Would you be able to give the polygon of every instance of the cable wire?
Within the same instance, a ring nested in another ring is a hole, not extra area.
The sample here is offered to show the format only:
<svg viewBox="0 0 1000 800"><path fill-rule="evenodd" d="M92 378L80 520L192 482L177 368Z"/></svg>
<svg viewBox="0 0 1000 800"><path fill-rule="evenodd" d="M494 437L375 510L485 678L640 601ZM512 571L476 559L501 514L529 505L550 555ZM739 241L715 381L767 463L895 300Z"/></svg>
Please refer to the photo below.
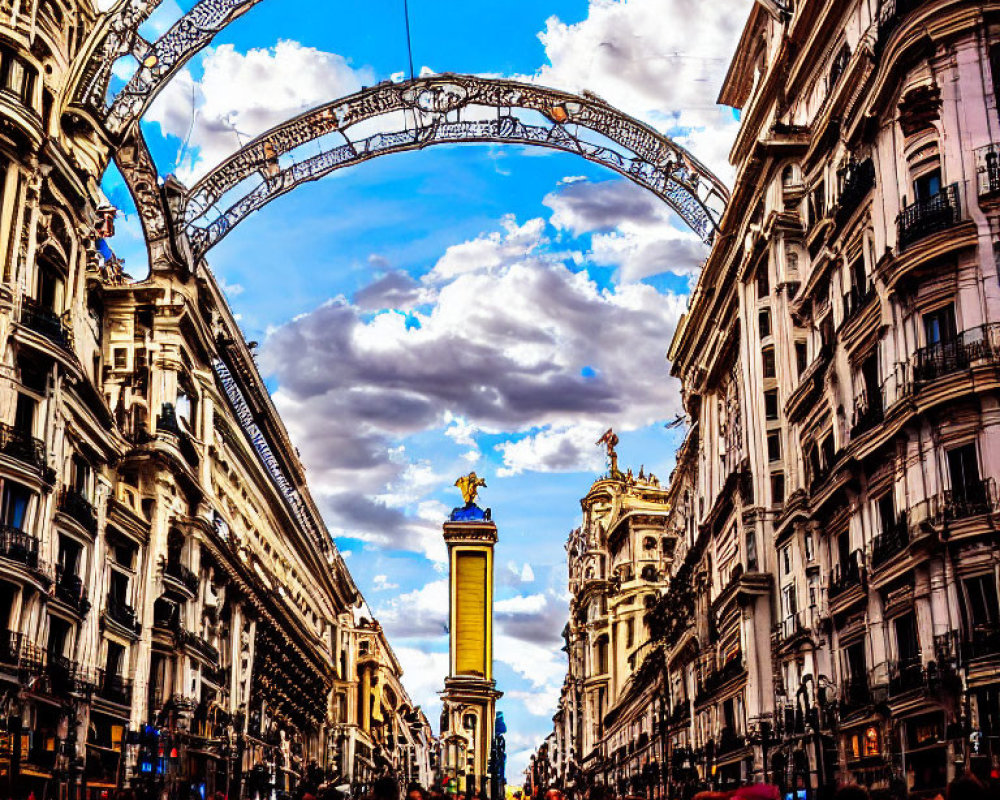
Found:
<svg viewBox="0 0 1000 800"><path fill-rule="evenodd" d="M408 9L408 0L403 0L404 15L407 44L409 67L409 71L410 79L413 80L415 76L414 71L409 14Z"/></svg>

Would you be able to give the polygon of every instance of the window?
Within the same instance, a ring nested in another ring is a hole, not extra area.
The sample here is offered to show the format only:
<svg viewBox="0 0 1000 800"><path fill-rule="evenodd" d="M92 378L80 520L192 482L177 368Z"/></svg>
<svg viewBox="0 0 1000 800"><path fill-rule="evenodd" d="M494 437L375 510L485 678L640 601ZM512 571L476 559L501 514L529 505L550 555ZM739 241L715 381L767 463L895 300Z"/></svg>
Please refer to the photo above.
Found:
<svg viewBox="0 0 1000 800"><path fill-rule="evenodd" d="M60 533L59 538L59 543L58 566L61 576L78 576L81 565L82 546L77 542Z"/></svg>
<svg viewBox="0 0 1000 800"><path fill-rule="evenodd" d="M923 319L925 338L925 343L928 347L946 342L954 341L956 334L956 326L954 306L950 304L923 315Z"/></svg>
<svg viewBox="0 0 1000 800"><path fill-rule="evenodd" d="M7 481L4 486L3 493L2 523L15 529L22 530L26 520L27 509L31 494L27 488L11 481Z"/></svg>
<svg viewBox="0 0 1000 800"><path fill-rule="evenodd" d="M18 432L27 436L34 436L34 424L37 402L32 396L21 393L18 393L14 422L14 429Z"/></svg>
<svg viewBox="0 0 1000 800"><path fill-rule="evenodd" d="M762 373L764 378L774 378L776 375L776 365L774 347L767 347L762 350Z"/></svg>
<svg viewBox="0 0 1000 800"><path fill-rule="evenodd" d="M125 649L122 645L108 640L105 665L105 675L110 676L121 676L123 672Z"/></svg>
<svg viewBox="0 0 1000 800"><path fill-rule="evenodd" d="M127 367L127 348L114 348L113 354L114 368L117 370L125 370Z"/></svg>
<svg viewBox="0 0 1000 800"><path fill-rule="evenodd" d="M770 462L780 461L781 457L781 446L780 433L776 431L768 434L767 439L768 458Z"/></svg>
<svg viewBox="0 0 1000 800"><path fill-rule="evenodd" d="M752 572L758 571L759 567L756 540L756 532L752 529L746 531L745 536L747 567L747 571Z"/></svg>
<svg viewBox="0 0 1000 800"><path fill-rule="evenodd" d="M764 402L765 416L767 420L777 420L779 416L779 412L778 393L777 389L764 391Z"/></svg>
<svg viewBox="0 0 1000 800"><path fill-rule="evenodd" d="M877 504L878 514L882 533L886 534L895 526L896 520L896 515L892 493L890 492L877 499Z"/></svg>
<svg viewBox="0 0 1000 800"><path fill-rule="evenodd" d="M915 619L913 612L909 612L893 620L896 637L896 646L897 660L906 663L914 663L920 658L920 652Z"/></svg>
<svg viewBox="0 0 1000 800"><path fill-rule="evenodd" d="M72 471L73 469L72 481L73 489L81 496L88 498L89 493L90 466L84 459L79 456L74 456L72 460Z"/></svg>
<svg viewBox="0 0 1000 800"><path fill-rule="evenodd" d="M634 644L634 621L630 619L626 621L626 648L632 648Z"/></svg>
<svg viewBox="0 0 1000 800"><path fill-rule="evenodd" d="M770 288L768 270L767 265L762 265L757 273L756 278L757 298L760 299L767 297L770 293Z"/></svg>
<svg viewBox="0 0 1000 800"><path fill-rule="evenodd" d="M111 570L109 586L109 596L122 605L128 605L128 592L129 580L127 575L116 570Z"/></svg>
<svg viewBox="0 0 1000 800"><path fill-rule="evenodd" d="M865 679L867 672L863 641L859 641L845 648L844 653L844 660L847 673L853 681L861 681Z"/></svg>
<svg viewBox="0 0 1000 800"><path fill-rule="evenodd" d="M794 583L782 588L782 608L783 618L787 620L792 617L797 613L797 607L796 588Z"/></svg>
<svg viewBox="0 0 1000 800"><path fill-rule="evenodd" d="M947 451L949 474L953 496L961 495L965 496L981 484L975 445L970 443Z"/></svg>
<svg viewBox="0 0 1000 800"><path fill-rule="evenodd" d="M31 103L35 79L35 70L5 46L0 51L0 86L6 91L16 96L26 103Z"/></svg>
<svg viewBox="0 0 1000 800"><path fill-rule="evenodd" d="M814 541L812 531L806 530L804 533L804 543L805 557L807 562L813 562L815 559Z"/></svg>
<svg viewBox="0 0 1000 800"><path fill-rule="evenodd" d="M65 656L67 647L70 640L70 624L66 621L57 617L49 616L49 629L47 645L47 651L50 655L57 656Z"/></svg>
<svg viewBox="0 0 1000 800"><path fill-rule="evenodd" d="M783 505L785 498L785 474L781 472L771 473L771 501L773 506Z"/></svg>
<svg viewBox="0 0 1000 800"><path fill-rule="evenodd" d="M796 341L794 345L797 371L798 375L801 376L806 370L808 366L807 345L805 341Z"/></svg>
<svg viewBox="0 0 1000 800"><path fill-rule="evenodd" d="M940 192L942 183L940 169L934 169L934 170L918 177L913 181L914 196L917 201L926 201L936 196Z"/></svg>
<svg viewBox="0 0 1000 800"><path fill-rule="evenodd" d="M996 580L993 574L989 573L964 580L965 593L967 598L968 617L971 629L984 628L995 628L1000 620L1000 605L998 599Z"/></svg>
<svg viewBox="0 0 1000 800"><path fill-rule="evenodd" d="M781 549L779 556L783 575L788 575L791 571L791 555L790 546L786 546Z"/></svg>
<svg viewBox="0 0 1000 800"><path fill-rule="evenodd" d="M771 335L771 317L769 309L763 309L758 313L759 334L762 339Z"/></svg>

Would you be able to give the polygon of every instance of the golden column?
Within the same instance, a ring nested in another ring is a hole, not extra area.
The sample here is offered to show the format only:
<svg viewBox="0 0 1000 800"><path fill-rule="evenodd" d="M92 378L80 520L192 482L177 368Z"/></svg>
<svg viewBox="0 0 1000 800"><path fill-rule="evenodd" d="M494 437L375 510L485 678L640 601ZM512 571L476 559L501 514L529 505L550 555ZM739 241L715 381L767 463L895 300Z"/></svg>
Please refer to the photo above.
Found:
<svg viewBox="0 0 1000 800"><path fill-rule="evenodd" d="M453 510L449 520L443 526L444 539L448 547L450 571L450 667L443 694L442 737L443 768L444 776L452 779L451 790L488 797L490 757L494 733L496 700L502 695L496 690L492 668L493 549L498 537L489 509L483 511L475 502L478 489L486 484L474 472L457 480L455 485L462 490L465 506Z"/></svg>

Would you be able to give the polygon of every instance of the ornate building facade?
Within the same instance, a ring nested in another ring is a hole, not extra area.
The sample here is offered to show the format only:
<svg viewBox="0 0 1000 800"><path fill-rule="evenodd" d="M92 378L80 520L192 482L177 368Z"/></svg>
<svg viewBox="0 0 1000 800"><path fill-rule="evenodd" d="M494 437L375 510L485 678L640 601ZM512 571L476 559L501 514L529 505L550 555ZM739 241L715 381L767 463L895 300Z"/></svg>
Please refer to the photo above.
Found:
<svg viewBox="0 0 1000 800"><path fill-rule="evenodd" d="M376 623L358 617L363 601L310 496L301 466L226 301L205 264L187 261L182 243L149 228L152 271L146 280L130 281L105 241L113 234L114 214L97 188L111 149L101 130L71 108L72 65L91 34L97 16L89 0L15 0L0 5L0 346L0 790L14 797L96 798L121 785L177 797L220 791L235 797L268 794L329 778L363 783L380 772L429 781L433 743L426 720L400 685L401 669ZM162 187L133 181L132 190L169 204L173 184ZM140 141L118 154L125 161L143 157Z"/></svg>
<svg viewBox="0 0 1000 800"><path fill-rule="evenodd" d="M653 731L667 757L656 766L673 795L764 780L809 795L842 780L933 795L964 770L986 775L1000 768L1000 555L997 480L1000 475L1000 116L1000 7L952 0L804 0L754 3L719 101L740 110L741 126L730 156L738 174L729 207L669 354L691 423L667 491L665 532L678 540L667 588L647 618L653 647L662 648L665 709ZM588 673L564 691L555 735L573 743L545 763L578 763L589 780L607 780L607 769L588 768L587 755L619 715L590 699L610 684ZM587 651L574 649L581 625L574 617L568 629L571 675ZM657 786L648 781L640 792L654 797Z"/></svg>
<svg viewBox="0 0 1000 800"><path fill-rule="evenodd" d="M685 611L665 629L671 687L670 767L678 779L725 785L760 779L807 791L841 780L934 793L964 769L986 774L1000 766L1000 648L996 479L1000 473L1000 341L998 103L1000 92L1000 8L959 2L807 2L790 5L759 3L752 10L719 101L741 110L741 127L730 156L738 172L730 208L669 354L693 425L673 476L685 515L686 549L662 606Z"/></svg>
<svg viewBox="0 0 1000 800"><path fill-rule="evenodd" d="M564 632L568 669L554 721L556 726L543 755L536 759L535 784L542 787L541 779L567 787L582 786L584 780L605 782L629 792L637 785L656 745L650 738L662 709L655 690L660 673L660 650L653 644L648 628L648 612L666 585L676 539L667 529L667 491L654 476L619 472L613 451L611 472L595 482L582 500L583 524L572 532L567 543L571 617Z"/></svg>

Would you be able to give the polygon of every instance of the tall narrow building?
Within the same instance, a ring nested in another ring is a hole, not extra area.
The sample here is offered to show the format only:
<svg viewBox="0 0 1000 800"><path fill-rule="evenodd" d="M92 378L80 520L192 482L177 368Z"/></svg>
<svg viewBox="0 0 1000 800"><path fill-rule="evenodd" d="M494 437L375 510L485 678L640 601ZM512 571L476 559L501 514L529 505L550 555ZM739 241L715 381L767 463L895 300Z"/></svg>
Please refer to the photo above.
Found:
<svg viewBox="0 0 1000 800"><path fill-rule="evenodd" d="M492 629L493 591L493 550L497 540L497 529L489 510L480 509L475 502L478 487L486 484L472 473L455 482L462 488L466 506L455 509L444 526L444 538L448 548L450 576L449 674L445 681L441 727L442 770L445 777L451 779L454 787L470 796L477 792L483 797L489 796L491 756L496 716L496 701L500 696L493 677Z"/></svg>

